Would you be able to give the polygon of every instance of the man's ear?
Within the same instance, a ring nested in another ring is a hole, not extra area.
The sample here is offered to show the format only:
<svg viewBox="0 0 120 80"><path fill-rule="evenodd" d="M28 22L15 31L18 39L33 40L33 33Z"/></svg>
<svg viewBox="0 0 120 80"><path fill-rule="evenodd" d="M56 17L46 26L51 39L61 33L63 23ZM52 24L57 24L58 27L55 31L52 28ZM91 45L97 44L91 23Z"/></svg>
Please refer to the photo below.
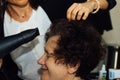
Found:
<svg viewBox="0 0 120 80"><path fill-rule="evenodd" d="M67 71L71 74L76 72L80 65L81 64L78 64L74 66L68 65Z"/></svg>

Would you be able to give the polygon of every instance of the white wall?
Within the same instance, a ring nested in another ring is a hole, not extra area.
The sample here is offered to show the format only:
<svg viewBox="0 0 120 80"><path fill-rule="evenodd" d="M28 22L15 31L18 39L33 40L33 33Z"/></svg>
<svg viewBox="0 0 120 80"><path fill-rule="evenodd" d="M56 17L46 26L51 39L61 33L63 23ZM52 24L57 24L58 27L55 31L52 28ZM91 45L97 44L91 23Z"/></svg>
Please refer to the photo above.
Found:
<svg viewBox="0 0 120 80"><path fill-rule="evenodd" d="M103 35L103 37L105 40L107 44L116 44L120 45L120 8L119 10L120 6L120 0L115 0L117 1L117 5L112 9L111 8L110 14L111 12L111 17L113 28L113 30L107 32L105 31Z"/></svg>

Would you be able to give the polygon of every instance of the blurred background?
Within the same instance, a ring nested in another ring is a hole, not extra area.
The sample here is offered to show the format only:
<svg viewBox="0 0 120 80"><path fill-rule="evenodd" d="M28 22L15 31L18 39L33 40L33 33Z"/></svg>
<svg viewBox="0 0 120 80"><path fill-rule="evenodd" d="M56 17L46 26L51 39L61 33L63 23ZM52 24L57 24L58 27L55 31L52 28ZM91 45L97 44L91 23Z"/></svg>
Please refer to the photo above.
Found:
<svg viewBox="0 0 120 80"><path fill-rule="evenodd" d="M105 31L103 35L103 37L106 42L106 43L111 44L116 44L120 45L120 8L119 10L120 6L120 0L115 0L117 1L117 5L112 9L111 9L110 13L111 15L111 19L113 27L113 30L109 31Z"/></svg>

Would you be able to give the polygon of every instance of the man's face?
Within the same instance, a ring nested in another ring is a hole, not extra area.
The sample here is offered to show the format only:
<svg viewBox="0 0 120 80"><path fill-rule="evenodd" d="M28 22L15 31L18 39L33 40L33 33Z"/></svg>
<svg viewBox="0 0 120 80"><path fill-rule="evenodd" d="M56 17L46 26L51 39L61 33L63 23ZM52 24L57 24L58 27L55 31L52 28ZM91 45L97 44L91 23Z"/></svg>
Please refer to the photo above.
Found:
<svg viewBox="0 0 120 80"><path fill-rule="evenodd" d="M41 71L42 69L41 76L42 79L40 80L64 80L68 77L67 66L63 65L65 64L59 63L55 63L55 60L54 51L57 47L57 42L59 38L59 36L54 36L50 38L49 38L45 46L45 52L42 57L38 60L38 62L41 66Z"/></svg>

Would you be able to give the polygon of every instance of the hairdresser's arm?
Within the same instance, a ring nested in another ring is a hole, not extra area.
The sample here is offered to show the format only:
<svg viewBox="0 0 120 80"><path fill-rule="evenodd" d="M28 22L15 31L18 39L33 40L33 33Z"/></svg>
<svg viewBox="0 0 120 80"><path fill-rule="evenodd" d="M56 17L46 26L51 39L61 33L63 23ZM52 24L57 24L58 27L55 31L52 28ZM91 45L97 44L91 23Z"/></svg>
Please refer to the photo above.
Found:
<svg viewBox="0 0 120 80"><path fill-rule="evenodd" d="M116 0L107 0L109 4L108 6L108 10L112 9L116 4Z"/></svg>
<svg viewBox="0 0 120 80"><path fill-rule="evenodd" d="M86 20L86 19L90 13L91 13L95 10L97 9L98 10L94 13L98 13L96 12L100 10L99 9L107 10L105 9L107 9L109 4L107 0L89 0L83 3L74 3L68 8L66 16L67 16L67 19L72 20L80 20L81 19Z"/></svg>

